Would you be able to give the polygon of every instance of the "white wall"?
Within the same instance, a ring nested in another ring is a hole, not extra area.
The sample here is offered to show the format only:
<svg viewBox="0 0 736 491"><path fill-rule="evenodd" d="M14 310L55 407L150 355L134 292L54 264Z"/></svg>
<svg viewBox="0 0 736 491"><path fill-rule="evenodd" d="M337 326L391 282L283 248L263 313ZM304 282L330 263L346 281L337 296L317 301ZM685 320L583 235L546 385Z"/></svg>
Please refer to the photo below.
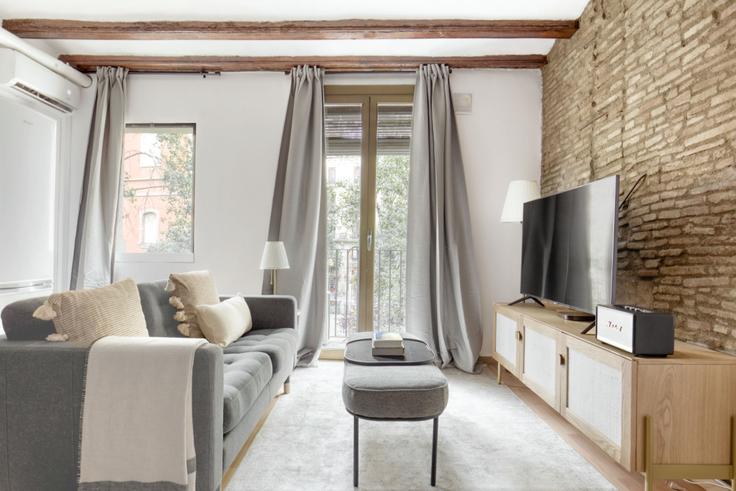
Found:
<svg viewBox="0 0 736 491"><path fill-rule="evenodd" d="M117 276L131 276L140 281L163 279L171 272L199 268L212 270L222 292L254 293L260 290L259 259L266 236L289 81L283 73L239 73L205 78L194 75L131 75L129 79L128 123L197 123L195 167L195 263L127 263L118 265ZM465 166L481 291L485 340L482 355L490 354L491 307L494 302L511 300L519 295L521 228L520 224L502 224L499 220L508 181L516 179L539 179L541 152L541 73L537 70L454 70L452 76L453 91L473 94L472 112L457 115L462 150ZM328 83L368 83L372 84L413 83L414 75L358 75L328 76ZM73 175L82 176L78 168Z"/></svg>
<svg viewBox="0 0 736 491"><path fill-rule="evenodd" d="M211 270L222 293L259 293L261 273L259 269L260 257L267 233L276 168L290 80L282 73L225 73L220 76L178 75L130 75L128 83L128 105L126 118L128 123L196 123L195 170L194 263L116 263L116 277L130 276L139 281L166 279L170 272L203 269Z"/></svg>
<svg viewBox="0 0 736 491"><path fill-rule="evenodd" d="M514 223L500 223L500 217L508 182L517 179L531 179L539 181L541 165L542 95L542 80L540 70L454 70L451 78L453 93L472 93L472 113L456 115L465 169L476 254L477 268L480 278L484 336L482 355L490 355L491 310L493 303L513 300L519 296L521 252L521 225Z"/></svg>

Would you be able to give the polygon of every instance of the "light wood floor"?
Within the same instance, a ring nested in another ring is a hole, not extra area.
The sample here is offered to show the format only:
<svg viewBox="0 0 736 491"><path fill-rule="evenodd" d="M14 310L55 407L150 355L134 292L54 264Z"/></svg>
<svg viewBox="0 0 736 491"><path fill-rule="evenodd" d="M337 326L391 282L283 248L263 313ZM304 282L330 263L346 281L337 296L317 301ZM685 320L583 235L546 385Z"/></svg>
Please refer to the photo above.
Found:
<svg viewBox="0 0 736 491"><path fill-rule="evenodd" d="M502 375L503 384L507 386L528 406L569 444L589 462L607 479L619 489L637 491L644 489L644 480L641 474L627 471L605 453L578 430L564 419L541 399L505 369ZM689 491L704 490L701 486L678 480L676 481L660 481L655 484L655 491L670 491L677 489ZM496 379L496 363L490 359L483 359L490 369L494 384Z"/></svg>

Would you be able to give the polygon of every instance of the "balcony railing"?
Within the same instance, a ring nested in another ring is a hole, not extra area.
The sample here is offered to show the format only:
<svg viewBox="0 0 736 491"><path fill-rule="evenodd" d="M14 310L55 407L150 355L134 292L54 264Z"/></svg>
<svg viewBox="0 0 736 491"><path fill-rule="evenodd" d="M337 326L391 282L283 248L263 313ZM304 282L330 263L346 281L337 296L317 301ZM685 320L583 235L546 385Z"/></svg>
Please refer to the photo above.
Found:
<svg viewBox="0 0 736 491"><path fill-rule="evenodd" d="M360 254L357 246L349 248L336 248L328 251L328 338L333 339L344 338L358 331L359 325L358 313ZM373 327L378 330L389 331L403 330L405 325L405 300L406 284L405 277L406 263L406 252L400 249L379 249L375 249L374 262L373 309Z"/></svg>

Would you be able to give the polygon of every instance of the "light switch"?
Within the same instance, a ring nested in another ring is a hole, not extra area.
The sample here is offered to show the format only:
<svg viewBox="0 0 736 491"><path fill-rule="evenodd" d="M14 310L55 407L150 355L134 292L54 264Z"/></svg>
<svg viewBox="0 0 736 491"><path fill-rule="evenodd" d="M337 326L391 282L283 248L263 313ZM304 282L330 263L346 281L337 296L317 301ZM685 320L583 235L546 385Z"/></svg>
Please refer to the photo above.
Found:
<svg viewBox="0 0 736 491"><path fill-rule="evenodd" d="M472 93L454 93L453 96L453 105L456 113L472 113Z"/></svg>

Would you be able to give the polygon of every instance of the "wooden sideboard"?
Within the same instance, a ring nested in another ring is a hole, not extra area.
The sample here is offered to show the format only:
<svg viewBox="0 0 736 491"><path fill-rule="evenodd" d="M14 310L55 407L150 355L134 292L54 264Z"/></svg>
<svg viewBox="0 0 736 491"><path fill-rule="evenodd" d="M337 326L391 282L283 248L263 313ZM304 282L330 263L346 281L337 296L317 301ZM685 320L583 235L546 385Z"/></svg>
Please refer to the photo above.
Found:
<svg viewBox="0 0 736 491"><path fill-rule="evenodd" d="M735 490L736 435L734 431L734 418L736 414L736 357L676 341L675 354L665 358L638 357L597 341L594 334L581 335L585 322L564 321L554 308L525 304L512 306L498 304L493 307L492 354L499 365L499 384L503 366L626 469L645 473L646 489L651 490L654 479L699 478L731 479Z"/></svg>

